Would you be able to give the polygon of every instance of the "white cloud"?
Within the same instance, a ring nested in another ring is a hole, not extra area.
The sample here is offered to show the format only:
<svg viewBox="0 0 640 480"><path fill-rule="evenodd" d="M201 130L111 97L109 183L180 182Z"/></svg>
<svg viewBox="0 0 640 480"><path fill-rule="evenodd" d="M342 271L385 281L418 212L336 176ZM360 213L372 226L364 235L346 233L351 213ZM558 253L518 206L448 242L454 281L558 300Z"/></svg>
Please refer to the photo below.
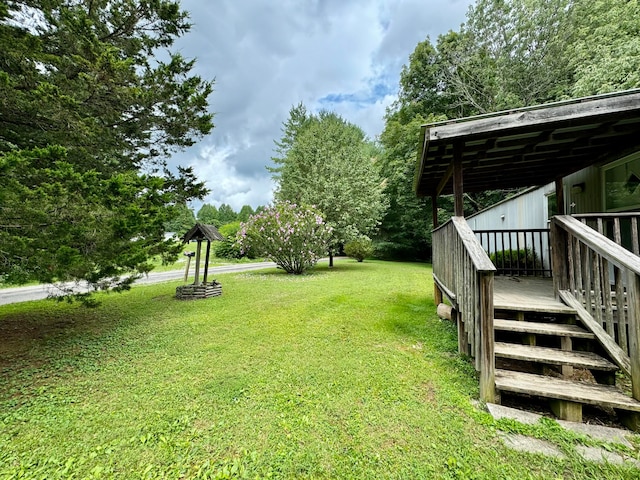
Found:
<svg viewBox="0 0 640 480"><path fill-rule="evenodd" d="M364 130L370 138L375 138L383 129L385 108L393 102L397 93L399 72L418 42L429 36L433 39L450 29L457 29L471 0L443 1L437 0L317 0L305 2L294 0L216 0L193 0L183 2L194 24L192 31L177 43L183 55L197 58L196 73L207 79L217 79L211 101L216 129L196 146L174 157L172 163L191 164L212 191L205 201L213 204L228 203L237 210L244 204L258 205L270 202L273 188L266 166L270 164L274 143L281 135L281 127L292 105L302 102L311 110L323 108L335 111Z"/></svg>

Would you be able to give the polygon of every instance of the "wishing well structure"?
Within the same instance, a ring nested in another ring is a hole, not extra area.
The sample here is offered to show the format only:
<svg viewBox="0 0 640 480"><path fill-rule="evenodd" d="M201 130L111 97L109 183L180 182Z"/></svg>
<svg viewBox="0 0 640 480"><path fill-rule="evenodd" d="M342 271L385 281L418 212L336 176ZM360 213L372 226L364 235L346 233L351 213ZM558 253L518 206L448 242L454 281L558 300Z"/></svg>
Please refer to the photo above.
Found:
<svg viewBox="0 0 640 480"><path fill-rule="evenodd" d="M219 232L215 226L198 223L182 237L185 244L195 240L197 243L195 263L195 272L193 284L181 285L176 288L176 298L182 300L190 300L207 298L222 295L222 285L215 280L208 282L208 270L211 246L211 241L223 241L224 237ZM206 250L203 277L201 282L200 278L200 269L202 245L203 241L206 241Z"/></svg>

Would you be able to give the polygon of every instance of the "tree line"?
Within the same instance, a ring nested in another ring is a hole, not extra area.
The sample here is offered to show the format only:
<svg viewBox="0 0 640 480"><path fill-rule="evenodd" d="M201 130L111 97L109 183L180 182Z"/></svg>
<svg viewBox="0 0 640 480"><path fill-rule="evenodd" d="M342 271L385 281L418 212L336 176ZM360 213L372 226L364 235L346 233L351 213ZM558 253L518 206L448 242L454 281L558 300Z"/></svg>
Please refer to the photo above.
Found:
<svg viewBox="0 0 640 480"><path fill-rule="evenodd" d="M425 123L640 87L640 2L612 0L478 0L468 11L465 22L459 30L447 32L434 40L427 38L418 44L401 72L398 99L386 112L384 129L379 139L382 149L380 165L390 206L382 219L378 235L379 249L392 257L430 258L432 214L429 198L416 198L413 185L420 126ZM496 202L511 192L492 191L465 195L465 214L471 214ZM449 198L439 198L440 223L450 217L453 209Z"/></svg>
<svg viewBox="0 0 640 480"><path fill-rule="evenodd" d="M361 130L327 111L310 117L303 105L293 107L283 127L283 137L276 144L274 179L277 183L276 200L316 202L339 233L334 246L361 235L373 237L375 256L394 259L430 259L433 218L430 199L416 197L413 186L421 124L631 88L640 86L640 7L639 1L593 0L550 0L542 2L527 0L478 0L468 11L465 23L457 30L440 35L434 43L429 37L418 44L400 74L398 99L386 112L384 129L377 141L366 140ZM471 214L491 205L513 192L508 190L465 194L465 214ZM439 224L447 220L453 213L451 197L439 199ZM346 145L356 153L344 155Z"/></svg>
<svg viewBox="0 0 640 480"><path fill-rule="evenodd" d="M190 207L185 202L177 206L175 216L169 221L165 223L165 227L166 231L181 236L194 226L196 222L214 226L218 228L237 222L246 222L250 216L263 210L265 206L259 206L254 210L251 205L243 205L237 213L230 205L223 203L218 207L205 203L198 209L197 213Z"/></svg>

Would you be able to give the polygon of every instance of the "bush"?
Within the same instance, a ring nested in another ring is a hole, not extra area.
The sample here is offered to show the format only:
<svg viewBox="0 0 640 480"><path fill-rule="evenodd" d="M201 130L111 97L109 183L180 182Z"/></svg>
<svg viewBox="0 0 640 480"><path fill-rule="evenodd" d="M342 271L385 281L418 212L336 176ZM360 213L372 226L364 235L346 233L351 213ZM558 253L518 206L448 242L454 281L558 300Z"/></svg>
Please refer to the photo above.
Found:
<svg viewBox="0 0 640 480"><path fill-rule="evenodd" d="M430 246L409 244L380 240L373 241L373 250L372 257L377 259L391 261L428 261L431 257L431 251Z"/></svg>
<svg viewBox="0 0 640 480"><path fill-rule="evenodd" d="M232 222L219 227L219 233L225 237L225 241L215 242L213 249L215 256L219 258L232 259L238 259L247 256L235 243L235 237L240 228L240 222Z"/></svg>
<svg viewBox="0 0 640 480"><path fill-rule="evenodd" d="M359 262L362 262L366 257L370 257L373 252L373 247L372 242L367 236L363 236L345 244L344 249L345 254L350 257L355 259Z"/></svg>
<svg viewBox="0 0 640 480"><path fill-rule="evenodd" d="M234 239L228 240L216 242L213 247L214 254L217 258L230 259L239 259L243 257L243 253L241 253L239 248L235 244Z"/></svg>
<svg viewBox="0 0 640 480"><path fill-rule="evenodd" d="M529 249L522 249L520 250L508 250L495 252L490 255L490 259L499 271L503 271L506 273L522 273L530 270L541 269L542 267L541 263L533 251Z"/></svg>
<svg viewBox="0 0 640 480"><path fill-rule="evenodd" d="M320 257L326 254L332 229L327 226L319 212L311 208L298 206L289 202L283 202L254 215L245 223L241 224L241 228L236 237L236 244L242 253L249 251L256 255L268 257L288 273L299 274L312 267L316 264Z"/></svg>

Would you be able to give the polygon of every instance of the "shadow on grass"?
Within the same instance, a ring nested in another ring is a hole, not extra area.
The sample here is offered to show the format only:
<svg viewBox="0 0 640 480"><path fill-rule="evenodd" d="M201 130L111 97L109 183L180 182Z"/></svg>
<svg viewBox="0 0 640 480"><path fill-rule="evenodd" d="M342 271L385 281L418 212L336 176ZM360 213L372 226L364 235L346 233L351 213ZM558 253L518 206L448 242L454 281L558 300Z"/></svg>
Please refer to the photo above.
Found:
<svg viewBox="0 0 640 480"><path fill-rule="evenodd" d="M0 310L0 371L7 381L0 384L0 394L17 388L22 392L41 383L45 378L65 376L79 369L97 369L103 360L113 355L127 343L127 329L141 322L141 311L146 314L166 307L166 302L158 302L151 299L143 300L137 297L135 301L140 301L134 312L129 312L124 297L106 298L98 308L89 309L79 304L56 303L53 299L6 306Z"/></svg>
<svg viewBox="0 0 640 480"><path fill-rule="evenodd" d="M412 339L416 341L423 341L442 351L451 351L457 349L457 332L455 326L450 322L439 319L436 314L436 307L432 298L421 295L399 293L395 295L393 305L384 321L385 327L392 332Z"/></svg>
<svg viewBox="0 0 640 480"><path fill-rule="evenodd" d="M326 262L319 263L313 268L301 274L291 274L284 271L283 269L274 267L275 268L261 270L244 272L243 275L249 277L281 277L302 278L335 273L355 272L362 271L367 268L373 267L374 263L364 262L359 263L355 260L341 257L337 262L336 260L334 267L329 267Z"/></svg>

